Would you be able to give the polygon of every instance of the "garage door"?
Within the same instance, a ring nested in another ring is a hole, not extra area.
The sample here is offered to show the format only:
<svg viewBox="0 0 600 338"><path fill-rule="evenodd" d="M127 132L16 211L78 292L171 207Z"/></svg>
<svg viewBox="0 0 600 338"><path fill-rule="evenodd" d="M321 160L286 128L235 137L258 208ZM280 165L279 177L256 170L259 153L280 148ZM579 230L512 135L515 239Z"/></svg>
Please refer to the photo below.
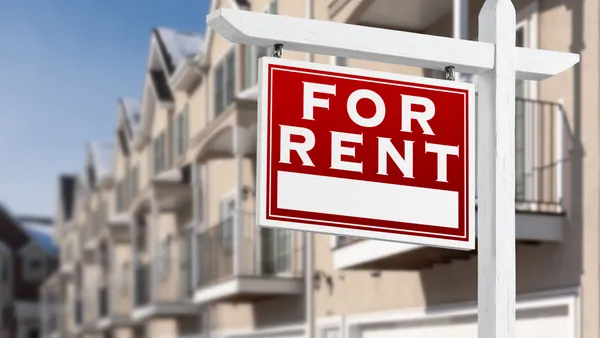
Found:
<svg viewBox="0 0 600 338"><path fill-rule="evenodd" d="M429 338L433 337L456 338L477 338L477 321L475 315L463 316L432 320L425 319L418 321L412 321L394 325L363 327L360 331L361 338ZM516 338L569 338L574 337L574 316L570 315L567 305L559 305L552 307L517 310Z"/></svg>

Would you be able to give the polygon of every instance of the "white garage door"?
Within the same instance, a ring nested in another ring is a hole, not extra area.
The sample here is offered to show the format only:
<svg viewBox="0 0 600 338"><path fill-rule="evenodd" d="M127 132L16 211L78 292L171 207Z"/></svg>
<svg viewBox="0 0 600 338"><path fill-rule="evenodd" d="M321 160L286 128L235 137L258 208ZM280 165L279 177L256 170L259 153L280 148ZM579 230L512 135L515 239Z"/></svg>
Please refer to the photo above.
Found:
<svg viewBox="0 0 600 338"><path fill-rule="evenodd" d="M475 315L465 316L433 320L426 319L408 322L398 325L363 327L361 331L361 338L430 338L434 337L455 338L477 338L477 323ZM540 308L517 311L516 338L574 338L574 317L569 314L567 305L558 305L553 307Z"/></svg>

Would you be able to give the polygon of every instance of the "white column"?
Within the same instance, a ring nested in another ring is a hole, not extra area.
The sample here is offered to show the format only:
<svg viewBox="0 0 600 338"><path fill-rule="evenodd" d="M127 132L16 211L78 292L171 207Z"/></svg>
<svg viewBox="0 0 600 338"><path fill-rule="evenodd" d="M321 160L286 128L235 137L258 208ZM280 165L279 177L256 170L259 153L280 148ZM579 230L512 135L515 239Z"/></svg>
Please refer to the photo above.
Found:
<svg viewBox="0 0 600 338"><path fill-rule="evenodd" d="M478 76L478 85L479 89L478 110L478 138L477 153L478 176L477 180L478 196L477 232L478 238L478 337L493 338L513 338L515 321L515 166L515 60L515 10L510 0L486 0L479 15L479 40L495 44L495 68Z"/></svg>
<svg viewBox="0 0 600 338"><path fill-rule="evenodd" d="M234 275L239 275L243 273L243 260L244 256L243 239L244 234L243 213L243 165L244 143L244 128L240 126L236 125L233 130L233 150L235 159L236 171L235 169L236 175L235 179L236 185L235 210L233 235L234 257L233 267Z"/></svg>
<svg viewBox="0 0 600 338"><path fill-rule="evenodd" d="M556 201L558 204L558 210L556 211L563 212L563 194L564 186L563 188L564 178L564 162L565 158L564 153L564 139L565 123L563 113L563 101L564 100L560 99L557 106L555 114L556 114L555 118L557 119L555 122L555 147L555 163L557 163L556 178Z"/></svg>
<svg viewBox="0 0 600 338"><path fill-rule="evenodd" d="M469 0L453 0L453 38L458 39L462 39L469 40ZM455 74L456 79L462 81L469 81L470 77L470 74L461 74L457 72Z"/></svg>

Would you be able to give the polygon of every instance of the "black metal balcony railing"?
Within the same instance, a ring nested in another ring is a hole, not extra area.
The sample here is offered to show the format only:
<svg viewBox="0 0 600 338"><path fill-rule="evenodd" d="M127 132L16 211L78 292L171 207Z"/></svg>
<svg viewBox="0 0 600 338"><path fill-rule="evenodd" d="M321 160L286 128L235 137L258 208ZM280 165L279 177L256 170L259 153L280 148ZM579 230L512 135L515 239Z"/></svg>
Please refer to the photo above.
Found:
<svg viewBox="0 0 600 338"><path fill-rule="evenodd" d="M104 318L108 317L109 313L109 290L107 286L103 286L105 287L101 287L98 291L98 304L99 308L98 309L100 318Z"/></svg>
<svg viewBox="0 0 600 338"><path fill-rule="evenodd" d="M557 213L562 212L563 167L568 159L567 153L574 145L563 108L559 103L521 98L516 98L515 103L515 199L517 211L544 212ZM347 237L339 237L335 247L342 247L359 241L362 239Z"/></svg>
<svg viewBox="0 0 600 338"><path fill-rule="evenodd" d="M147 264L141 264L136 267L134 276L135 290L134 298L136 307L142 307L149 304L151 300L151 280L152 276L151 271L151 266Z"/></svg>
<svg viewBox="0 0 600 338"><path fill-rule="evenodd" d="M561 211L564 166L568 152L573 146L571 136L563 107L558 103L526 99L517 97L516 102L515 154L515 197L518 210L529 211L557 212Z"/></svg>
<svg viewBox="0 0 600 338"><path fill-rule="evenodd" d="M240 238L240 247L235 247L234 235L235 217L230 217L200 233L197 238L198 276L198 287L202 287L233 276L236 272L234 266L235 252L239 250L239 276L272 275L282 273L294 276L300 272L301 260L300 252L303 246L293 231L274 229L260 229L255 226L255 214L243 214Z"/></svg>

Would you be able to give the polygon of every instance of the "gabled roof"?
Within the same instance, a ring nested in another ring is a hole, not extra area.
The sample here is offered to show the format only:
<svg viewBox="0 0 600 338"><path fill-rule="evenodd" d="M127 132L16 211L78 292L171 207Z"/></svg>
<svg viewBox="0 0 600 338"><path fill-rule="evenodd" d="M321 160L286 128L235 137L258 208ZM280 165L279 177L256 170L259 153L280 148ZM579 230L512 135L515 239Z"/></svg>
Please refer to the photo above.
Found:
<svg viewBox="0 0 600 338"><path fill-rule="evenodd" d="M53 230L52 221L50 217L28 216L24 216L18 217L13 215L4 205L0 203L0 214L1 236L0 240L14 251L20 250L25 247L30 243L34 243L38 245L48 254L54 256L58 255L58 248L55 244L53 238Z"/></svg>
<svg viewBox="0 0 600 338"><path fill-rule="evenodd" d="M95 172L98 179L102 180L111 176L112 176L113 162L114 150L114 146L109 143L93 142L89 142L88 146L89 156L90 163Z"/></svg>
<svg viewBox="0 0 600 338"><path fill-rule="evenodd" d="M124 115L122 116L128 125L131 130L131 138L138 132L140 126L141 118L140 119L141 111L141 106L139 100L131 98L118 98L120 113Z"/></svg>
<svg viewBox="0 0 600 338"><path fill-rule="evenodd" d="M29 236L32 242L38 245L48 254L54 256L58 256L59 249L54 240L54 229L52 225L51 219L39 217L17 217L16 219L23 229Z"/></svg>
<svg viewBox="0 0 600 338"><path fill-rule="evenodd" d="M140 126L138 131L134 135L134 140L133 144L135 148L139 148L148 141L153 118L153 106L157 103L167 107L171 107L173 103L173 89L170 84L170 79L178 67L185 64L196 55L205 42L202 34L181 32L170 28L162 27L153 29L150 42L147 71L144 86L142 100L140 107Z"/></svg>
<svg viewBox="0 0 600 338"><path fill-rule="evenodd" d="M211 28L207 26L206 29L204 42L202 47L197 52L195 59L202 65L206 63L209 55L212 40L214 37L214 32ZM229 0L230 8L237 9L249 9L250 5L249 1L245 0ZM209 7L209 13L216 11L219 0L211 0Z"/></svg>
<svg viewBox="0 0 600 338"><path fill-rule="evenodd" d="M169 74L172 74L177 67L186 59L194 56L200 49L203 45L204 41L203 34L182 32L169 28L163 27L159 27L154 29L157 39L159 48L160 48Z"/></svg>
<svg viewBox="0 0 600 338"><path fill-rule="evenodd" d="M62 218L62 221L67 222L73 218L74 214L75 204L75 200L77 180L76 176L72 174L61 174L59 180L59 198L60 210Z"/></svg>

